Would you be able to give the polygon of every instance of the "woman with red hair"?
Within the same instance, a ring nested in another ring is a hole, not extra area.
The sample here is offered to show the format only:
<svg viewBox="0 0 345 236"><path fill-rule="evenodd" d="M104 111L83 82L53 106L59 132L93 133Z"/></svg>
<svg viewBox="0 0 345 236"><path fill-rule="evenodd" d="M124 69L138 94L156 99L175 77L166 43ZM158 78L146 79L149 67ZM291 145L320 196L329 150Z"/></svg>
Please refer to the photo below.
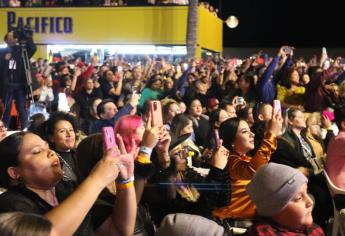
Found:
<svg viewBox="0 0 345 236"><path fill-rule="evenodd" d="M115 126L114 130L115 134L120 134L124 142L124 143L126 150L130 152L132 148L132 140L133 138L137 146L141 143L145 129L144 125L140 116L134 115L126 115L118 120L118 121L115 125Z"/></svg>

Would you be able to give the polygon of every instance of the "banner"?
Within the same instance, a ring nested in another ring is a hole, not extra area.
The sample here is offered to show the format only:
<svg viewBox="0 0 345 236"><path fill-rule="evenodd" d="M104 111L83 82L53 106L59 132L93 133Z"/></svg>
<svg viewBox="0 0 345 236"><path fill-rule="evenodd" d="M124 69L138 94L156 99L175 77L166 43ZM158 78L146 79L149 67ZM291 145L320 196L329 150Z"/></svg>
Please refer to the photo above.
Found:
<svg viewBox="0 0 345 236"><path fill-rule="evenodd" d="M161 44L184 45L186 40L187 6L179 6L177 7L110 7L88 8L0 8L0 31L1 35L5 35L8 31L14 28L29 24L34 31L34 38L36 43L41 44L152 44Z"/></svg>

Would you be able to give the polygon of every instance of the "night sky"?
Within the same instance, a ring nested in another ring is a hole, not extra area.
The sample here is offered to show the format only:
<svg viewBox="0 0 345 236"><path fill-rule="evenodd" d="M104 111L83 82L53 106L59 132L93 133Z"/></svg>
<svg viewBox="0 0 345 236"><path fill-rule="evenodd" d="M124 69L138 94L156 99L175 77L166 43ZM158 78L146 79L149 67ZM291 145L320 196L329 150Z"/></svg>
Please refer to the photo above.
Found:
<svg viewBox="0 0 345 236"><path fill-rule="evenodd" d="M229 29L224 23L224 47L278 47L284 44L292 45L298 47L319 47L323 46L330 47L345 47L345 18L344 9L339 3L339 1L330 0L326 1L314 1L292 0L282 1L278 0L274 1L260 0L210 0L211 5L218 7L219 1L221 1L221 10L220 17L224 20L231 15L237 16L239 20L239 26L235 29Z"/></svg>

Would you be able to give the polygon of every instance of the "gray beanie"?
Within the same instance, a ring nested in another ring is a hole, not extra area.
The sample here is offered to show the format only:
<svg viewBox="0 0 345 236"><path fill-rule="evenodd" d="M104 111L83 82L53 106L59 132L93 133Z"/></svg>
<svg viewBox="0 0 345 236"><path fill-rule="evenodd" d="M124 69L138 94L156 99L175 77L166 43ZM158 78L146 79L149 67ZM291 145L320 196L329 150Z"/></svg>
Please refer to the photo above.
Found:
<svg viewBox="0 0 345 236"><path fill-rule="evenodd" d="M292 199L299 189L304 183L308 182L307 178L298 170L288 166L274 163L270 163L259 168L249 184L248 184L246 188L247 192L256 206L258 215L269 217L274 216L281 212L287 205L290 200Z"/></svg>
<svg viewBox="0 0 345 236"><path fill-rule="evenodd" d="M160 226L156 232L155 236L212 236L222 236L226 235L223 227L212 221L208 219L197 215L193 215L180 213L170 214L165 217L162 222Z"/></svg>

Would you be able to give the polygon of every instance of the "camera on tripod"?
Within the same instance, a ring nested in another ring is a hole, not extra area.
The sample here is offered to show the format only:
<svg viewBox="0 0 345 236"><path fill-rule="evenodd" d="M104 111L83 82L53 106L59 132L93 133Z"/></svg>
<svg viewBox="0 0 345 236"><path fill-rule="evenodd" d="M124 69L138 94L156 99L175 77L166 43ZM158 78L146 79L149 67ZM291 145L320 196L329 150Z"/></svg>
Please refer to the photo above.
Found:
<svg viewBox="0 0 345 236"><path fill-rule="evenodd" d="M17 38L19 42L25 42L28 38L32 38L33 36L33 31L30 26L31 25L27 25L23 26L20 26L12 28L13 32L15 38Z"/></svg>

